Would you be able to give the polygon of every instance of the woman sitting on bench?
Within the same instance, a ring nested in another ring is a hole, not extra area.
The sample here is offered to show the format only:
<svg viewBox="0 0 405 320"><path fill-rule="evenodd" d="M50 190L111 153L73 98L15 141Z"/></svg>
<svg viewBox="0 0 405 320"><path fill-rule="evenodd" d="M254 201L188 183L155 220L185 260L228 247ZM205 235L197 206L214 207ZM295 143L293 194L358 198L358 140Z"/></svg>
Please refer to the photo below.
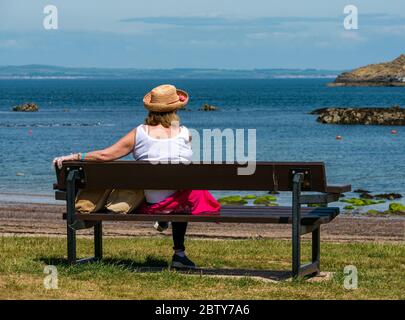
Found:
<svg viewBox="0 0 405 320"><path fill-rule="evenodd" d="M61 167L63 162L68 160L105 161L117 160L133 152L134 160L142 160L154 163L191 163L192 152L191 147L191 137L188 130L185 126L180 126L180 120L176 111L186 105L189 100L188 94L184 91L176 89L173 85L162 85L155 88L143 98L144 105L149 112L144 124L138 126L113 145L103 150L75 154L55 158L54 163ZM220 209L220 205L207 190L145 190L146 203L137 210L138 213L157 214L187 213L194 214L217 214ZM174 251L171 266L177 268L195 268L195 264L185 255L184 239L188 222L172 222L173 247ZM156 222L155 228L161 232L167 229L169 225L167 222Z"/></svg>

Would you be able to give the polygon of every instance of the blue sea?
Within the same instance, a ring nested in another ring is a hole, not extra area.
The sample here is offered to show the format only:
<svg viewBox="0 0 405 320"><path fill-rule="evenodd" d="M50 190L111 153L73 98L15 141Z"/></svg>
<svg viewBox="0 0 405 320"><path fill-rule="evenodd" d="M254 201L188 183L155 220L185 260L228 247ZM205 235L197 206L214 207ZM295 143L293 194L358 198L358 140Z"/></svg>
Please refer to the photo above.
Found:
<svg viewBox="0 0 405 320"><path fill-rule="evenodd" d="M153 87L168 82L188 91L191 97L188 110L179 112L184 125L197 130L218 128L257 129L257 159L271 161L325 161L327 168L328 182L332 184L352 184L354 189L361 188L376 193L395 192L405 194L405 127L324 125L316 122L316 116L308 114L313 109L325 107L383 107L399 104L405 106L405 88L327 87L331 79L210 80L183 79L166 80L0 80L0 200L35 201L52 201L52 185L55 179L51 163L55 156L104 148L113 143L144 120L146 113L142 103L143 95ZM40 111L35 113L18 113L10 111L13 106L25 102L34 102L40 106ZM219 111L205 112L197 110L205 103L218 106ZM288 198L281 196L280 203L286 202ZM396 129L399 133L391 134L391 129ZM338 135L342 136L341 140L335 139ZM388 204L378 206L384 209Z"/></svg>

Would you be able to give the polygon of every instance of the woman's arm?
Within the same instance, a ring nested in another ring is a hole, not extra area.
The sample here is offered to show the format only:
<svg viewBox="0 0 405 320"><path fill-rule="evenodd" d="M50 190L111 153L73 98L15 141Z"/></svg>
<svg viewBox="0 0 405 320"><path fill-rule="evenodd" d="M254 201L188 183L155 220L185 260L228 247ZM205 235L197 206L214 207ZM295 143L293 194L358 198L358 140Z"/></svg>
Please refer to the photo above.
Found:
<svg viewBox="0 0 405 320"><path fill-rule="evenodd" d="M100 150L93 151L86 153L78 153L67 156L58 157L53 160L53 165L57 164L60 169L64 161L75 160L98 161L112 161L123 157L129 154L133 150L135 143L136 135L136 131L137 130L133 129L126 135L110 147Z"/></svg>
<svg viewBox="0 0 405 320"><path fill-rule="evenodd" d="M136 134L136 130L134 129L127 134L114 144L111 146L102 150L99 150L86 153L84 160L93 161L112 161L123 157L129 154L133 150L135 142Z"/></svg>

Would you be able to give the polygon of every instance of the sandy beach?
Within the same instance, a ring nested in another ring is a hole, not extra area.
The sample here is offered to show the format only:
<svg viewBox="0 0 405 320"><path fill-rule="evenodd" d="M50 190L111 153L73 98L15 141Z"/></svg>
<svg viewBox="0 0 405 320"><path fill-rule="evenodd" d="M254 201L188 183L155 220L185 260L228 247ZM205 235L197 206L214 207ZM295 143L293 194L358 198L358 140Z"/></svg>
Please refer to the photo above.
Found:
<svg viewBox="0 0 405 320"><path fill-rule="evenodd" d="M63 237L66 233L66 225L61 215L65 210L64 205L24 203L0 202L0 236L42 236ZM322 226L322 241L339 242L355 241L400 242L404 240L405 228L405 217L372 217L339 215L332 223ZM291 230L289 225L238 224L194 223L189 225L187 236L195 238L230 239L257 238L291 239ZM151 223L145 222L105 222L104 227L104 232L107 237L156 236L170 236L170 231L160 234L153 229ZM91 236L91 229L79 231L80 235Z"/></svg>

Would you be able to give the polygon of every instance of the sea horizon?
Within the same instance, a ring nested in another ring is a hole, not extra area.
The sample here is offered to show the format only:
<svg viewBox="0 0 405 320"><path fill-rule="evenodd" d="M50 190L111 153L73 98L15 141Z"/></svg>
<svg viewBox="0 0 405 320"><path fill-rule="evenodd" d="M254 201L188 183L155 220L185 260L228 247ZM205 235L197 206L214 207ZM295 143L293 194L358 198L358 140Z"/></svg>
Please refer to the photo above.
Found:
<svg viewBox="0 0 405 320"><path fill-rule="evenodd" d="M120 79L220 79L262 79L285 78L325 78L332 79L345 70L322 69L312 68L254 68L248 69L226 68L189 68L185 67L163 68L129 68L75 67L56 66L50 65L31 64L27 65L0 65L0 80L29 80L33 79L44 80L68 80L88 79L92 80L101 79L107 80Z"/></svg>

